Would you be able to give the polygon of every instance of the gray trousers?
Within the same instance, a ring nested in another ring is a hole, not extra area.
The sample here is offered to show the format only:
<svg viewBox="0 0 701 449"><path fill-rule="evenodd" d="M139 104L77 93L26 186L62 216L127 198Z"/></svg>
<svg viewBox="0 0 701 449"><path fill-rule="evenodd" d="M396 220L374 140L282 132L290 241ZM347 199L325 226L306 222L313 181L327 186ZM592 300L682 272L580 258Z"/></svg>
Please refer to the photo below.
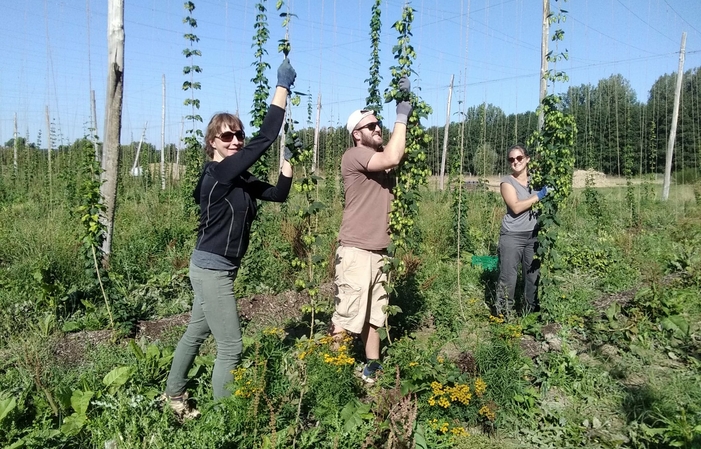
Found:
<svg viewBox="0 0 701 449"><path fill-rule="evenodd" d="M217 347L217 353L212 377L213 395L215 399L230 396L231 392L226 387L233 379L233 371L239 362L243 347L237 306L232 287L238 270L229 271L202 269L190 263L189 274L194 293L194 298L190 322L185 333L177 345L166 386L166 394L170 396L178 396L184 393L188 379L187 374L202 344L211 333L214 337Z"/></svg>
<svg viewBox="0 0 701 449"><path fill-rule="evenodd" d="M501 314L505 317L509 317L513 311L515 300L515 290L518 277L518 265L521 264L524 284L524 300L522 304L521 311L524 315L539 310L537 296L540 262L534 259L535 251L537 244L537 232L504 233L500 234L498 247L499 263L499 273L496 296L495 309L497 315Z"/></svg>

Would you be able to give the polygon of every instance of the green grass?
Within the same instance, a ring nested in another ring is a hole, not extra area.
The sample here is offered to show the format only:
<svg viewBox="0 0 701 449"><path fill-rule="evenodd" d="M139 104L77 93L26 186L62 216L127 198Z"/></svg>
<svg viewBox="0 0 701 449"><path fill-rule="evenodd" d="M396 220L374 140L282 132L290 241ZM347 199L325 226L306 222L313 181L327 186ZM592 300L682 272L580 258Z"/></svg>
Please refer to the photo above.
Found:
<svg viewBox="0 0 701 449"><path fill-rule="evenodd" d="M674 186L668 202L660 202L658 189L636 186L639 221L633 223L624 188L597 189L603 214L596 216L582 191L577 191L563 214L557 247L563 262L548 309L549 322L533 316L502 324L489 313L496 273L472 264L472 256L494 255L504 205L496 192L464 192L458 233L455 197L449 192L423 191L417 225L421 239L413 255L417 264L413 276L400 282L393 301L403 312L390 318L391 345L384 341L384 372L378 385L368 388L355 375L355 364L364 357L357 342L349 342L348 354L356 363L337 366L322 333L308 338L309 323L281 322L278 329L246 328L241 377L233 388L251 393L214 404L208 379L217 349L211 339L205 344L193 370L190 390L204 416L182 425L158 401L181 326L156 341L128 342L136 320L153 319L187 311L192 298L186 268L194 240L193 224L183 221L178 193L131 179L122 184L107 291L120 331L111 335L102 296L81 252L79 222L61 202L70 176L56 180L50 196L46 184L5 191L0 201L0 331L5 337L0 343L0 447L101 447L113 439L121 447L295 447L303 448L382 447L398 434L397 425L410 425L415 439L433 448L571 448L692 448L701 446L701 343L698 324L701 320L701 213L690 186ZM245 261L236 286L238 296L290 291L299 272L290 265L297 223L294 213L302 198L293 195L288 205L265 205L256 224L252 250L257 254ZM322 181L319 196L328 206L318 218L319 253L329 261L342 214L335 184ZM444 389L468 385L472 396L467 404L452 401L445 407L436 404L438 383ZM77 358L69 360L59 349L73 338L87 342ZM84 416L75 410L79 396L93 392ZM105 384L106 374L122 369L123 383ZM557 324L557 345L542 332L546 324ZM331 282L331 269L318 273L318 283ZM532 359L526 356L527 343L539 349ZM478 379L487 386L478 396Z"/></svg>

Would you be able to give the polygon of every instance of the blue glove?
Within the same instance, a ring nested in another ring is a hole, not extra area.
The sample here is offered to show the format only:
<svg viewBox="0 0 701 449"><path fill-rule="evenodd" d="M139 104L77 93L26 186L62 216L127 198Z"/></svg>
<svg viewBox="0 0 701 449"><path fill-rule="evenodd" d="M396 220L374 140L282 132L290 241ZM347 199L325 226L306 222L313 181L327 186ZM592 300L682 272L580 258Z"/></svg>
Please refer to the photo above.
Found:
<svg viewBox="0 0 701 449"><path fill-rule="evenodd" d="M289 91L294 82L296 78L296 72L290 63L288 58L285 58L282 63L279 67L277 71L277 86L284 87Z"/></svg>
<svg viewBox="0 0 701 449"><path fill-rule="evenodd" d="M543 199L549 192L552 189L547 186L544 186L541 190L537 192L537 196L539 201Z"/></svg>

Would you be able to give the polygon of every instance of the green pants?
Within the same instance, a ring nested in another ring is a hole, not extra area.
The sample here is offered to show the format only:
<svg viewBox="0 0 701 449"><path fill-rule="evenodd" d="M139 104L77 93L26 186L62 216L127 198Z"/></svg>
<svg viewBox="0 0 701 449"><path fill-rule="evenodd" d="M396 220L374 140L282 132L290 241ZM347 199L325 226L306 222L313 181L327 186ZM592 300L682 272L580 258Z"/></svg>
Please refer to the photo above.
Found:
<svg viewBox="0 0 701 449"><path fill-rule="evenodd" d="M233 293L233 285L238 270L224 271L199 268L191 263L189 275L194 292L194 298L190 322L185 333L177 345L166 386L166 394L170 396L178 396L185 392L187 380L187 374L202 344L211 333L214 337L217 347L217 351L212 378L214 399L230 396L231 392L226 386L233 381L232 370L236 368L241 356L243 346L236 300Z"/></svg>

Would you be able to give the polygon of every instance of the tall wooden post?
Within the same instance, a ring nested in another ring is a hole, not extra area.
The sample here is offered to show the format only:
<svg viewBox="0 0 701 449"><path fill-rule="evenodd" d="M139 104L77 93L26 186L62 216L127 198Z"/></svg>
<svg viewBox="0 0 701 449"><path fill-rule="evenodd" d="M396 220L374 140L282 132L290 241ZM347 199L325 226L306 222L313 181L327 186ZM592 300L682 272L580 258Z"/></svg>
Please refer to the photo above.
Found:
<svg viewBox="0 0 701 449"><path fill-rule="evenodd" d="M541 49L541 59L540 82L539 104L542 106L543 99L545 98L547 91L547 81L546 76L548 69L548 62L547 58L548 52L549 28L550 4L550 0L543 0L542 28ZM538 116L538 130L541 131L544 123L544 111L540 108Z"/></svg>
<svg viewBox="0 0 701 449"><path fill-rule="evenodd" d="M97 117L96 112L96 108L95 91L91 89L90 93L91 99L91 122L92 132L91 139L93 143L95 155L95 160L100 162L100 157L101 155L99 150L98 141Z"/></svg>
<svg viewBox="0 0 701 449"><path fill-rule="evenodd" d="M113 233L118 181L123 94L124 58L124 5L123 0L108 0L108 53L107 84L105 127L102 164L103 171L102 176L101 194L106 208L105 214L102 221L106 228L106 233L102 248L103 254L103 265L108 266L110 257Z"/></svg>
<svg viewBox="0 0 701 449"><path fill-rule="evenodd" d="M17 115L15 112L14 117L14 127L13 158L13 167L15 175L17 174L18 170L18 138Z"/></svg>
<svg viewBox="0 0 701 449"><path fill-rule="evenodd" d="M319 137L320 125L321 101L321 92L318 96L317 107L316 122L315 126L313 146L313 157L311 169L312 173L316 172L318 164L318 153Z"/></svg>
<svg viewBox="0 0 701 449"><path fill-rule="evenodd" d="M162 76L162 105L161 138L161 146L160 165L161 187L164 191L166 186L165 167L165 125L166 97L166 90L165 73Z"/></svg>
<svg viewBox="0 0 701 449"><path fill-rule="evenodd" d="M142 173L138 166L139 159L140 155L140 151L145 137L145 133L148 125L148 121L146 121L144 127L139 144L138 144L136 152L134 161L131 172L132 176L140 176Z"/></svg>
<svg viewBox="0 0 701 449"><path fill-rule="evenodd" d="M52 136L50 119L49 108L47 104L45 107L45 112L47 128L47 146L48 168L48 175L50 194L50 199L52 195Z"/></svg>
<svg viewBox="0 0 701 449"><path fill-rule="evenodd" d="M669 195L669 191L671 180L671 173L673 156L674 142L675 142L679 108L685 54L686 32L682 32L678 70L678 75L676 81L675 93L671 126L667 148L665 170L664 176L662 200L667 200Z"/></svg>
<svg viewBox="0 0 701 449"><path fill-rule="evenodd" d="M444 190L444 182L445 170L447 154L449 131L450 117L452 94L453 89L454 75L451 75L451 79L447 104L446 123L444 130L443 149L441 162L440 177L440 191Z"/></svg>

